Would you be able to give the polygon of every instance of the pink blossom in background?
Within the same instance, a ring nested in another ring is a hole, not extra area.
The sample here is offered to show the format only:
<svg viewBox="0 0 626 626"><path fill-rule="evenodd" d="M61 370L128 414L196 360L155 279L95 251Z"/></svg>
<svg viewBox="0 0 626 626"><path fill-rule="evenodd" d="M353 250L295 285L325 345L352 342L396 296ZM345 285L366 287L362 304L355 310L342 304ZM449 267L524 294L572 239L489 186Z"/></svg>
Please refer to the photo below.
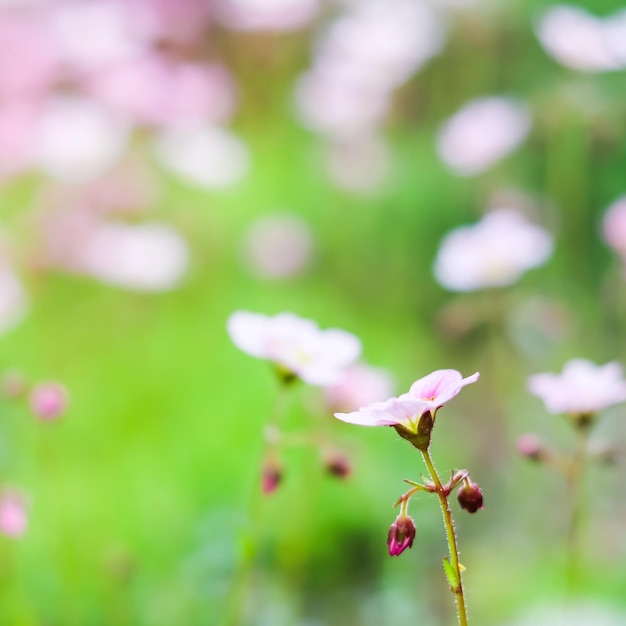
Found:
<svg viewBox="0 0 626 626"><path fill-rule="evenodd" d="M9 264L0 259L0 333L4 333L15 327L23 318L27 312L28 306L26 293L23 285L19 277Z"/></svg>
<svg viewBox="0 0 626 626"><path fill-rule="evenodd" d="M325 386L333 384L339 380L345 368L355 362L361 351L361 342L352 334L340 329L320 329L315 322L298 317L290 313L281 313L273 317L245 311L237 311L230 316L227 323L228 332L234 344L244 352L253 356L271 361L287 372L293 374L312 385Z"/></svg>
<svg viewBox="0 0 626 626"><path fill-rule="evenodd" d="M529 223L521 213L511 209L498 209L488 213L476 225L460 227L450 232L442 241L434 263L434 274L439 283L449 290L465 292L494 287L500 287L513 284L529 269L542 265L550 256L553 246L552 236L539 226Z"/></svg>
<svg viewBox="0 0 626 626"><path fill-rule="evenodd" d="M376 190L382 186L390 173L392 166L392 157L389 149L383 138L373 133L369 133L332 140L326 148L326 168L330 178L337 187L348 191L365 194Z"/></svg>
<svg viewBox="0 0 626 626"><path fill-rule="evenodd" d="M363 364L356 364L347 368L337 383L326 388L324 396L326 405L331 407L333 411L353 411L376 402L382 401L393 393L394 383L392 375L386 370Z"/></svg>
<svg viewBox="0 0 626 626"><path fill-rule="evenodd" d="M163 166L191 183L207 189L214 189L230 186L240 181L248 171L250 157L246 145L227 129L215 126L194 124L166 129L156 135L154 146L157 158Z"/></svg>
<svg viewBox="0 0 626 626"><path fill-rule="evenodd" d="M17 538L23 536L27 529L28 523L28 514L26 502L23 496L15 491L6 490L0 493L0 533L8 537Z"/></svg>
<svg viewBox="0 0 626 626"><path fill-rule="evenodd" d="M561 4L552 6L544 13L536 27L536 34L544 48L556 61L569 68L589 72L598 72L622 69L626 64L626 25L624 13L604 18L596 17L580 7Z"/></svg>
<svg viewBox="0 0 626 626"><path fill-rule="evenodd" d="M276 31L276 32L297 30L305 26L316 16L318 9L318 0L215 0L214 7L217 20L225 26L234 30L249 31Z"/></svg>
<svg viewBox="0 0 626 626"><path fill-rule="evenodd" d="M66 388L58 382L42 382L35 385L31 390L29 396L29 405L34 415L45 421L54 420L61 416L66 412L69 402L69 396Z"/></svg>
<svg viewBox="0 0 626 626"><path fill-rule="evenodd" d="M605 241L609 246L615 250L625 264L626 262L626 196L622 196L612 203L606 211L603 219L602 228L602 233Z"/></svg>
<svg viewBox="0 0 626 626"><path fill-rule="evenodd" d="M222 122L229 118L234 110L235 102L234 84L226 69L216 64L181 62L154 53L133 58L105 67L87 78L87 88L99 100L128 119L140 124L181 124L193 122Z"/></svg>
<svg viewBox="0 0 626 626"><path fill-rule="evenodd" d="M129 137L129 128L122 120L94 102L78 96L57 96L47 101L36 127L33 139L33 164L38 167L55 180L67 183L85 183L94 180L108 171L119 161L125 151Z"/></svg>
<svg viewBox="0 0 626 626"><path fill-rule="evenodd" d="M41 13L31 12L12 12L0 9L0 80L0 100L4 102L8 100L35 98L45 94L60 75L60 66L54 43L46 27L46 22Z"/></svg>
<svg viewBox="0 0 626 626"><path fill-rule="evenodd" d="M530 114L525 106L509 98L495 96L474 100L466 104L447 121L440 131L437 142L437 149L440 157L457 175L468 176L478 174L488 169L518 147L527 136L531 127Z"/></svg>
<svg viewBox="0 0 626 626"><path fill-rule="evenodd" d="M186 240L174 229L166 224L158 222L146 222L139 224L128 224L110 221L100 223L89 233L88 238L79 252L77 260L79 270L107 284L134 291L145 292L159 292L172 290L178 286L186 274L189 262L189 252Z"/></svg>
<svg viewBox="0 0 626 626"><path fill-rule="evenodd" d="M246 263L250 271L261 278L274 279L286 278L301 273L310 265L314 247L314 239L312 231L307 222L295 215L289 214L276 214L257 219L249 228L244 238L244 254Z"/></svg>
<svg viewBox="0 0 626 626"><path fill-rule="evenodd" d="M408 393L403 394L398 397L393 397L383 402L376 402L349 413L335 413L335 417L345 422L366 426L387 426L400 425L412 431L416 431L421 416L428 412L434 415L437 410L456 396L463 387L477 381L479 377L479 372L465 378L456 370L437 370L413 383Z"/></svg>
<svg viewBox="0 0 626 626"><path fill-rule="evenodd" d="M0 179L6 178L20 174L31 168L33 159L33 147L35 139L35 128L39 120L40 114L39 103L35 103L28 100L9 100L4 103L0 103Z"/></svg>
<svg viewBox="0 0 626 626"><path fill-rule="evenodd" d="M593 414L618 403L626 401L626 380L624 380L623 369L619 363L613 362L600 366L584 359L573 359L566 363L561 374L545 373L532 375L528 380L528 388L531 393L542 399L548 412L557 414L562 413L572 415L584 415Z"/></svg>

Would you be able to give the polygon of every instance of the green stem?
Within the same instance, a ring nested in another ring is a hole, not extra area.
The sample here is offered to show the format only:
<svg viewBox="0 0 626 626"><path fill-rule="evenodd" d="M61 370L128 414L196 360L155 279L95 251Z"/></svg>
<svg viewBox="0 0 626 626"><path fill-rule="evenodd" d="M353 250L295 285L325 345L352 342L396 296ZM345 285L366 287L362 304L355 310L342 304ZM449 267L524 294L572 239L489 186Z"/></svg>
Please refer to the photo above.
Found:
<svg viewBox="0 0 626 626"><path fill-rule="evenodd" d="M246 527L242 530L241 543L241 553L227 602L225 626L239 626L244 623L247 592L250 587L250 582L258 546L258 540L263 496L261 488L262 475L256 477L252 489L248 506L248 511ZM265 460L272 448L278 446L278 441L274 438L279 436L279 425L287 410L288 388L291 382L285 382L280 384L271 414L265 425L265 433L271 430L271 438L264 434L264 441L262 459Z"/></svg>
<svg viewBox="0 0 626 626"><path fill-rule="evenodd" d="M581 519L581 490L585 465L586 465L589 429L581 426L578 431L578 445L572 458L568 478L570 506L570 515L567 534L566 555L566 582L568 593L573 593L578 577L579 566L578 561L578 543Z"/></svg>
<svg viewBox="0 0 626 626"><path fill-rule="evenodd" d="M436 488L437 497L438 496L446 530L449 549L450 563L455 571L458 585L451 589L455 596L459 626L468 626L467 612L462 582L462 572L459 560L457 543L452 516L448 501L448 496L444 489L439 476L431 458L428 449L421 451L432 480Z"/></svg>

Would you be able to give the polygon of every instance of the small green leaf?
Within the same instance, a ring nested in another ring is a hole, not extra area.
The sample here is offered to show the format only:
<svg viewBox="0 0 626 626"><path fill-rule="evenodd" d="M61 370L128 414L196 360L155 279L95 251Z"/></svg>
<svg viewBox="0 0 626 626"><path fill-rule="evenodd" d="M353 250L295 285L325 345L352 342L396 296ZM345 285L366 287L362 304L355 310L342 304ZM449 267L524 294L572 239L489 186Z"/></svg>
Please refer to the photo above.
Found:
<svg viewBox="0 0 626 626"><path fill-rule="evenodd" d="M451 589L454 593L459 587L460 582L455 568L453 566L449 561L448 558L444 558L443 561L444 570Z"/></svg>

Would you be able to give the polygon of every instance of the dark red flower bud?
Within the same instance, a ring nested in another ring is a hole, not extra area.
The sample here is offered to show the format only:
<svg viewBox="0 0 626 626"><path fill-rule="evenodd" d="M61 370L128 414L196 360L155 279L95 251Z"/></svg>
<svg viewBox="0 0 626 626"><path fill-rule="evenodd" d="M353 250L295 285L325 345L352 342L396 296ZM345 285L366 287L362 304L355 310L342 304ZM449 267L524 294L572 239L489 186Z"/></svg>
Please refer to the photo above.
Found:
<svg viewBox="0 0 626 626"><path fill-rule="evenodd" d="M262 492L267 495L273 493L278 487L282 479L282 469L276 461L269 461L264 464L262 472Z"/></svg>
<svg viewBox="0 0 626 626"><path fill-rule="evenodd" d="M416 529L413 521L411 517L401 514L396 519L389 529L387 544L388 544L390 556L398 556L406 549L412 547L413 541L416 533Z"/></svg>
<svg viewBox="0 0 626 626"><path fill-rule="evenodd" d="M459 503L462 508L470 513L474 513L483 507L483 495L479 487L474 483L468 480L457 492L457 498Z"/></svg>
<svg viewBox="0 0 626 626"><path fill-rule="evenodd" d="M331 454L325 460L325 465L326 469L330 474L339 478L346 478L351 472L351 466L347 457L342 454Z"/></svg>

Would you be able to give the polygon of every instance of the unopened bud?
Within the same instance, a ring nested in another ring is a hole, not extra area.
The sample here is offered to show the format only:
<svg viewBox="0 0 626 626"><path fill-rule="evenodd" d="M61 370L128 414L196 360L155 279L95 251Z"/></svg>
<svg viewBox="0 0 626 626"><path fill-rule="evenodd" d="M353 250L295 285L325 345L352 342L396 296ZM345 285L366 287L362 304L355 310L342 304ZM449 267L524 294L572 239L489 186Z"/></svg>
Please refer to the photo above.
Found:
<svg viewBox="0 0 626 626"><path fill-rule="evenodd" d="M517 448L521 455L530 460L537 461L542 461L545 457L546 450L542 441L536 436L532 434L525 434L520 436L517 443Z"/></svg>
<svg viewBox="0 0 626 626"><path fill-rule="evenodd" d="M35 415L43 420L53 420L61 416L67 408L68 404L68 393L64 386L55 382L43 382L34 386L30 393L29 400L30 408Z"/></svg>
<svg viewBox="0 0 626 626"><path fill-rule="evenodd" d="M0 382L0 388L3 396L9 399L17 398L23 395L27 389L27 383L25 377L19 372L15 370L10 370L3 373Z"/></svg>
<svg viewBox="0 0 626 626"><path fill-rule="evenodd" d="M328 473L339 478L345 478L349 476L351 472L351 466L349 460L345 455L338 453L327 456L325 460L325 466Z"/></svg>
<svg viewBox="0 0 626 626"><path fill-rule="evenodd" d="M387 542L390 556L399 556L405 549L413 547L412 546L416 531L415 525L411 517L401 514L396 519L389 529Z"/></svg>
<svg viewBox="0 0 626 626"><path fill-rule="evenodd" d="M468 480L459 490L457 493L457 498L461 508L471 513L474 513L483 507L483 495L478 485Z"/></svg>
<svg viewBox="0 0 626 626"><path fill-rule="evenodd" d="M268 495L276 491L282 479L282 469L276 461L268 461L263 465L262 476L262 492L267 495Z"/></svg>

